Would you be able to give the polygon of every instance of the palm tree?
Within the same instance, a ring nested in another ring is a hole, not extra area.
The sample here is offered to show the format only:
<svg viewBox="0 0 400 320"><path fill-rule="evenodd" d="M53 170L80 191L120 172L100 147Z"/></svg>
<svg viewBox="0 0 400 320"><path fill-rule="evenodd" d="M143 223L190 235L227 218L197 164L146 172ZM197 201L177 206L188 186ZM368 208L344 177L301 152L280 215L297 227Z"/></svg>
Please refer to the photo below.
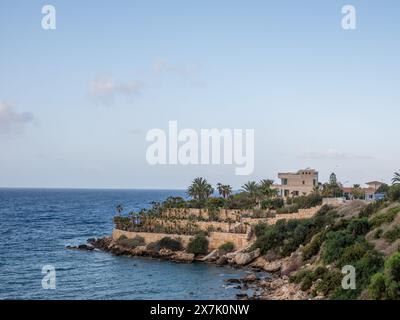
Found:
<svg viewBox="0 0 400 320"><path fill-rule="evenodd" d="M257 202L257 199L260 193L260 189L258 184L254 181L250 181L248 182L242 186L242 190L247 193L254 202Z"/></svg>
<svg viewBox="0 0 400 320"><path fill-rule="evenodd" d="M232 187L229 185L224 185L220 183L217 184L217 189L220 195L224 198L226 198L230 196L232 192Z"/></svg>
<svg viewBox="0 0 400 320"><path fill-rule="evenodd" d="M393 180L392 178L392 182L394 185L399 184L400 184L400 174L399 172L395 172L394 175Z"/></svg>
<svg viewBox="0 0 400 320"><path fill-rule="evenodd" d="M200 178L195 178L192 183L188 188L187 190L187 194L191 197L196 200L203 201L207 199L213 194L214 190L211 185L211 184L208 183L206 179L199 177Z"/></svg>
<svg viewBox="0 0 400 320"><path fill-rule="evenodd" d="M119 216L123 210L124 210L122 205L120 204L119 203L116 207L116 211Z"/></svg>
<svg viewBox="0 0 400 320"><path fill-rule="evenodd" d="M278 192L278 190L274 188L272 188L274 181L269 179L263 179L259 181L259 190L262 195L268 198L271 197L276 196Z"/></svg>

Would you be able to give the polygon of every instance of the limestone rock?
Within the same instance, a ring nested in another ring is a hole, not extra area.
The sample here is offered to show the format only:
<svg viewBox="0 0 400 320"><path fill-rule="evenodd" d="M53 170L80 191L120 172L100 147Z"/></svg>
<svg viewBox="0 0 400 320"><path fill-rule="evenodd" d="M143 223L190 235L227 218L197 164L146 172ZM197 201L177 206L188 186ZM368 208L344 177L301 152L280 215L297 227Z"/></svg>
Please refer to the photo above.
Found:
<svg viewBox="0 0 400 320"><path fill-rule="evenodd" d="M263 267L263 270L271 273L280 271L282 264L280 261L276 261L272 262L266 262Z"/></svg>
<svg viewBox="0 0 400 320"><path fill-rule="evenodd" d="M177 252L176 252L172 255L171 260L178 262L185 262L189 263L193 262L194 258L194 254L190 253L187 253L183 251L179 251Z"/></svg>
<svg viewBox="0 0 400 320"><path fill-rule="evenodd" d="M220 257L219 257L216 262L217 265L223 265L227 263L228 261L228 260L225 255Z"/></svg>
<svg viewBox="0 0 400 320"><path fill-rule="evenodd" d="M215 261L219 258L220 254L220 253L218 249L216 249L214 250L203 258L200 260L206 262L211 262Z"/></svg>
<svg viewBox="0 0 400 320"><path fill-rule="evenodd" d="M242 282L247 283L256 282L254 281L258 280L257 276L254 274L251 274L247 275L244 279L243 277Z"/></svg>
<svg viewBox="0 0 400 320"><path fill-rule="evenodd" d="M267 262L264 257L259 257L255 259L255 260L249 265L254 268L263 269L265 264L267 263Z"/></svg>
<svg viewBox="0 0 400 320"><path fill-rule="evenodd" d="M171 250L166 248L163 248L159 250L159 256L162 257L169 257L173 255L175 253Z"/></svg>
<svg viewBox="0 0 400 320"><path fill-rule="evenodd" d="M251 252L241 252L236 254L233 260L234 260L234 263L240 266L243 266L248 264L258 257L260 256L260 250L258 247L257 249Z"/></svg>

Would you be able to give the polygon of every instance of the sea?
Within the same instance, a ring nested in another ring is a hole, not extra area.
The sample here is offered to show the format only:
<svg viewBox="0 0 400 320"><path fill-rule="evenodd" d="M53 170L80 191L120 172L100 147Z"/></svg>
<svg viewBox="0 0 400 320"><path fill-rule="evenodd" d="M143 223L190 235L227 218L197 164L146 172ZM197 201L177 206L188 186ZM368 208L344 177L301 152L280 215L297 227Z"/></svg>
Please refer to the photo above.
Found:
<svg viewBox="0 0 400 320"><path fill-rule="evenodd" d="M129 212L149 207L152 201L161 201L170 196L186 196L183 190L121 190L75 189L2 189L0 191L0 299L20 299L61 300L65 299L100 300L112 300L116 299L129 300L173 300L177 299L190 300L203 299L208 300L235 299L237 293L244 293L233 285L226 283L226 279L243 277L248 271L227 266L222 267L200 263L184 264L149 258L116 256L97 250L91 251L69 250L65 246L86 243L88 238L108 236L112 233L116 206L120 204L124 207L123 215Z"/></svg>

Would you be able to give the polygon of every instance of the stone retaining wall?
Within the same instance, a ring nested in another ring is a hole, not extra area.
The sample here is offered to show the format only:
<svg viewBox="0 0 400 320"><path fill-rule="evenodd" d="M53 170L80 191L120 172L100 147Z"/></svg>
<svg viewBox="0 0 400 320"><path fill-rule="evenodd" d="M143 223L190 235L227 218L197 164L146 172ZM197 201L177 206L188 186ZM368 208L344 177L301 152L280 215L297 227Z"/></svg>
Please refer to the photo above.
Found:
<svg viewBox="0 0 400 320"><path fill-rule="evenodd" d="M269 218L268 221L269 224L275 224L278 220L282 220L284 219L288 220L293 219L305 219L313 217L319 210L322 206L318 206L316 207L305 209L301 209L296 213L282 214L278 214L273 218Z"/></svg>
<svg viewBox="0 0 400 320"><path fill-rule="evenodd" d="M156 233L136 232L131 232L114 229L112 235L113 240L115 241L119 239L119 237L123 235L130 239L134 238L136 236L140 236L144 238L146 245L152 242L158 241L164 237L169 237L173 239L179 239L182 243L185 248L192 237L192 236L185 235L169 234ZM231 242L235 245L235 250L241 249L249 244L246 234L239 234L219 232L211 232L208 238L209 242L209 251L213 250L217 248L221 245L227 242Z"/></svg>

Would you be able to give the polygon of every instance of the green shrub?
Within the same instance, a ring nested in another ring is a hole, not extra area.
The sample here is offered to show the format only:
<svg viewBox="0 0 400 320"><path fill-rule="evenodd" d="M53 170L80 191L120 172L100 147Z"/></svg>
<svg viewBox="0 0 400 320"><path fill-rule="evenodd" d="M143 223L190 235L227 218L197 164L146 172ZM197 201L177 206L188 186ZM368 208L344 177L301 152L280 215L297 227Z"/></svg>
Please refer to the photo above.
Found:
<svg viewBox="0 0 400 320"><path fill-rule="evenodd" d="M270 210L276 210L283 207L284 205L284 200L281 198L273 198L271 199L267 199L262 201L261 204L261 208L265 210L269 209Z"/></svg>
<svg viewBox="0 0 400 320"><path fill-rule="evenodd" d="M384 299L386 296L386 278L384 274L379 272L380 273L376 273L371 279L371 282L368 288L368 294L371 299L378 300Z"/></svg>
<svg viewBox="0 0 400 320"><path fill-rule="evenodd" d="M319 282L316 286L316 291L321 293L326 296L330 295L330 294L336 290L341 287L341 282L343 277L342 273L336 270L333 270L326 273L321 282Z"/></svg>
<svg viewBox="0 0 400 320"><path fill-rule="evenodd" d="M348 265L352 265L363 257L366 252L366 250L365 246L360 243L356 243L344 249L339 261L338 265L343 266Z"/></svg>
<svg viewBox="0 0 400 320"><path fill-rule="evenodd" d="M400 299L400 252L396 252L391 256L387 259L384 265L384 273L380 272L375 274L371 279L368 289L369 296L373 299L396 300Z"/></svg>
<svg viewBox="0 0 400 320"><path fill-rule="evenodd" d="M204 234L196 234L189 242L187 248L187 252L195 254L203 254L207 253L208 247L208 241Z"/></svg>
<svg viewBox="0 0 400 320"><path fill-rule="evenodd" d="M226 206L230 209L251 209L255 206L254 199L251 198L248 193L242 192L230 196L226 201Z"/></svg>
<svg viewBox="0 0 400 320"><path fill-rule="evenodd" d="M262 236L265 232L269 226L265 223L260 222L253 226L254 235L255 233L256 237L258 237Z"/></svg>
<svg viewBox="0 0 400 320"><path fill-rule="evenodd" d="M130 248L134 248L138 246L142 246L145 245L145 241L143 237L139 236L135 236L134 238L128 239L125 235L121 235L116 242L119 245Z"/></svg>
<svg viewBox="0 0 400 320"><path fill-rule="evenodd" d="M323 252L322 257L325 263L332 263L340 258L345 248L353 244L355 240L354 236L346 231L342 230L341 231L331 232L327 233L327 238L324 244Z"/></svg>
<svg viewBox="0 0 400 320"><path fill-rule="evenodd" d="M293 198L293 204L296 204L299 209L302 209L311 208L322 204L322 196L318 193L312 193L310 194L305 196L301 196Z"/></svg>
<svg viewBox="0 0 400 320"><path fill-rule="evenodd" d="M297 204L293 204L291 205L290 205L277 209L277 213L281 214L285 214L296 213L298 212L300 208L299 207Z"/></svg>
<svg viewBox="0 0 400 320"><path fill-rule="evenodd" d="M396 185L391 186L389 192L389 197L392 201L396 201L400 200L400 184L396 184Z"/></svg>
<svg viewBox="0 0 400 320"><path fill-rule="evenodd" d="M365 218L352 219L349 223L347 227L347 230L355 236L364 235L370 231L371 226L368 220L369 219L365 217Z"/></svg>
<svg viewBox="0 0 400 320"><path fill-rule="evenodd" d="M300 219L280 220L274 225L260 225L254 228L257 238L252 248L260 248L263 254L271 249L283 256L288 256L293 252L301 245L305 245L309 243L314 235L323 230L325 230L326 226L332 224L338 214L325 205L314 217L307 219Z"/></svg>
<svg viewBox="0 0 400 320"><path fill-rule="evenodd" d="M392 243L396 241L396 240L400 238L400 226L395 226L393 229L389 230L383 234L383 236L388 242Z"/></svg>
<svg viewBox="0 0 400 320"><path fill-rule="evenodd" d="M329 271L326 267L322 266L318 266L314 271L314 277L316 280L324 277Z"/></svg>
<svg viewBox="0 0 400 320"><path fill-rule="evenodd" d="M356 290L345 290L340 287L333 293L331 297L335 299L356 299L360 295L363 290L367 288L374 274L375 274L381 270L383 266L383 260L382 255L374 250L368 250L361 259L353 264L356 271L357 281Z"/></svg>
<svg viewBox="0 0 400 320"><path fill-rule="evenodd" d="M366 217L370 217L372 215L376 213L381 209L383 208L385 204L384 200L378 200L380 201L373 202L369 204L364 208L361 211L359 215L360 218Z"/></svg>
<svg viewBox="0 0 400 320"><path fill-rule="evenodd" d="M174 251L179 251L183 250L183 247L181 241L177 239L173 239L169 237L164 237L157 242L157 243L160 249L168 249Z"/></svg>
<svg viewBox="0 0 400 320"><path fill-rule="evenodd" d="M219 246L219 250L223 251L224 252L230 252L234 250L234 244L231 242L225 242L225 243Z"/></svg>
<svg viewBox="0 0 400 320"><path fill-rule="evenodd" d="M400 252L395 252L385 263L385 275L392 280L396 282L400 283Z"/></svg>
<svg viewBox="0 0 400 320"><path fill-rule="evenodd" d="M371 223L374 227L378 227L385 223L391 223L395 218L400 211L400 207L396 207L389 209L387 212L378 214L371 219Z"/></svg>

